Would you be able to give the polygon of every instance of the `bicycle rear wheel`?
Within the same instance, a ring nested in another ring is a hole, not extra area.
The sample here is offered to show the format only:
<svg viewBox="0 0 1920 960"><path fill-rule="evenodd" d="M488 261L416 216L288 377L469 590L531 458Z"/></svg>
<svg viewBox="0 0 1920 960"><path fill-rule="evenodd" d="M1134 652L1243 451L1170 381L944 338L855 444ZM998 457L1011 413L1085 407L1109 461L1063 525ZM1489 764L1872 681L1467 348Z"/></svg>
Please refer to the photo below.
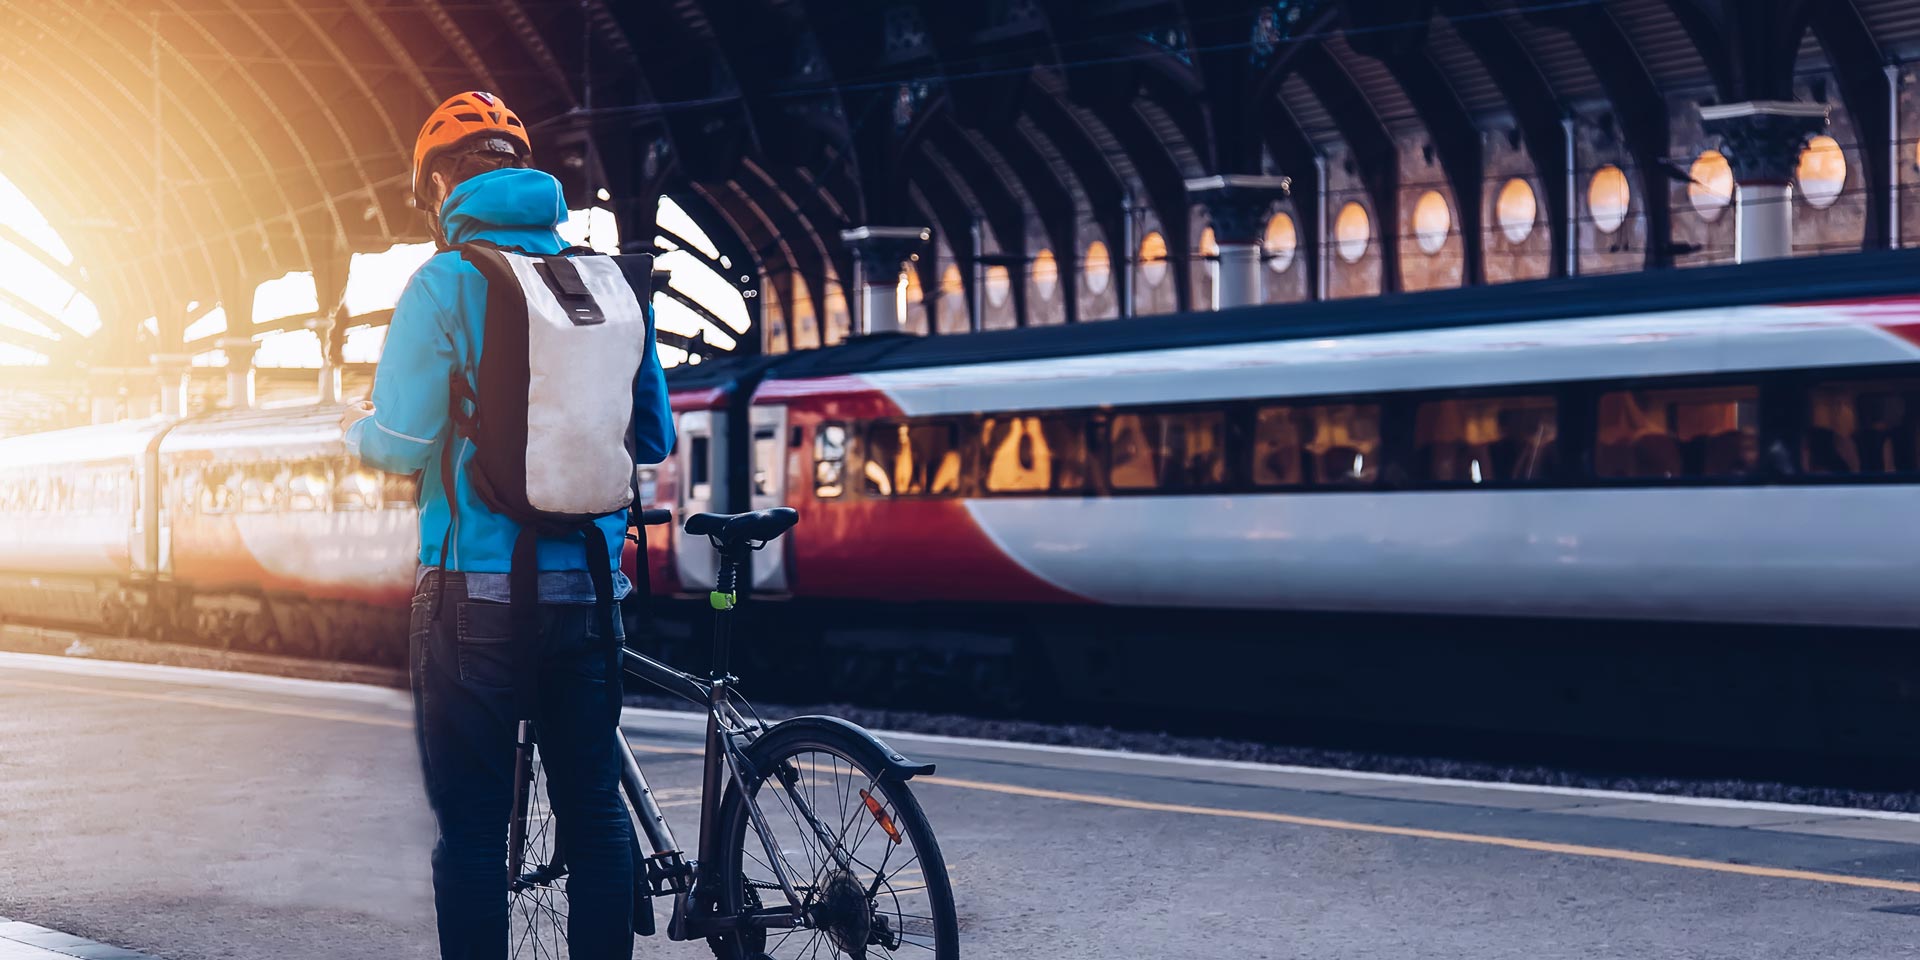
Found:
<svg viewBox="0 0 1920 960"><path fill-rule="evenodd" d="M709 940L721 960L744 960L828 957L875 958L910 957L955 960L959 957L957 922L948 870L933 833L908 784L867 763L868 744L852 733L816 727L794 731L773 730L748 750L756 777L747 784L772 838L772 854L750 822L749 805L731 785L720 813L723 875L716 877L720 915L736 916L787 902L778 873L783 872L802 902L803 925L792 929L751 929Z"/></svg>

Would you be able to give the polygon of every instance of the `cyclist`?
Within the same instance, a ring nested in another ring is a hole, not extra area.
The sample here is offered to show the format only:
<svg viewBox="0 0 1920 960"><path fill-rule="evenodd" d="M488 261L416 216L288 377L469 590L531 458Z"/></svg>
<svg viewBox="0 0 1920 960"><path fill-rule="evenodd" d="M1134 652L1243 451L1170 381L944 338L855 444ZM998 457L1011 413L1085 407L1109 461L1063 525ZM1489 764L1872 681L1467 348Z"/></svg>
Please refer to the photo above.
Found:
<svg viewBox="0 0 1920 960"><path fill-rule="evenodd" d="M508 603L510 561L519 526L483 503L465 470L473 444L456 434L449 417L449 374L477 370L486 295L486 281L451 245L477 240L553 255L567 246L554 229L568 215L559 182L531 166L531 143L522 122L493 95L468 91L448 99L425 121L412 161L415 197L441 250L413 275L395 308L370 401L355 404L342 417L347 449L365 463L395 473L421 472L419 575L411 617L412 675L418 736L428 796L440 826L432 864L441 954L447 960L507 956L509 928L506 847L514 759L516 670ZM620 791L621 758L611 728L620 677L607 675L609 637L598 636L586 550L578 536L538 542L540 624L535 721L557 818L567 835L570 954L577 960L631 956L633 895L632 829ZM650 341L634 388L633 445L640 463L658 463L673 446L673 430L662 367ZM623 513L599 521L611 550L617 597L631 588L618 570L626 523Z"/></svg>

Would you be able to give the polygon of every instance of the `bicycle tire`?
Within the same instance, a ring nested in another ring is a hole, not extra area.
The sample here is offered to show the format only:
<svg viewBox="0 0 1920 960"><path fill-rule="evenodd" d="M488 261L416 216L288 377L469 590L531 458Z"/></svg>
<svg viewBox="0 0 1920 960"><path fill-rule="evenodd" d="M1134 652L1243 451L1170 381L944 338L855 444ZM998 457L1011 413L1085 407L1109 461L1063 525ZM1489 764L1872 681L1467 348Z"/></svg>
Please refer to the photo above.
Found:
<svg viewBox="0 0 1920 960"><path fill-rule="evenodd" d="M822 775L799 789L821 822L837 821L841 845L866 870L853 879L871 888L867 900L869 937L876 936L882 918L902 942L890 947L868 943L865 957L931 956L932 960L959 960L958 925L947 867L931 827L906 781L872 766L872 746L855 731L809 725L803 728L774 728L745 750L753 774L747 790L760 801L763 815L783 851L794 840L805 850L803 816L789 800L794 789L777 779L782 762L792 764L800 775ZM720 960L761 960L765 958L848 956L834 936L850 936L858 921L846 913L847 887L825 863L830 851L823 841L812 864L792 863L792 882L812 912L830 919L791 931L759 931L710 937L708 943ZM716 822L723 848L715 884L718 915L739 915L760 901L770 906L784 901L738 785L729 783ZM884 835L878 846L887 851L875 868L863 844ZM860 796L865 789L895 828L891 831ZM888 874L895 852L910 845L913 852ZM846 922L834 922L829 906L839 910Z"/></svg>

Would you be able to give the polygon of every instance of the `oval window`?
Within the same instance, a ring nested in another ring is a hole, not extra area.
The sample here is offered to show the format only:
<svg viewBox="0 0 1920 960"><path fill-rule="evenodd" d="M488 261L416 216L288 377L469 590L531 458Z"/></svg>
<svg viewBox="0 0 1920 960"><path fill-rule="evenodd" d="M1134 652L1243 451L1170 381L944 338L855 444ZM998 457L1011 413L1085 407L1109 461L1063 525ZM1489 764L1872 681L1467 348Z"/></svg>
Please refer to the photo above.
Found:
<svg viewBox="0 0 1920 960"><path fill-rule="evenodd" d="M1817 208L1826 208L1836 202L1845 187L1847 167L1844 151L1833 137L1823 134L1811 138L1800 156L1797 171L1799 186L1808 203Z"/></svg>
<svg viewBox="0 0 1920 960"><path fill-rule="evenodd" d="M1155 231L1147 234L1141 241L1139 252L1142 279L1147 287L1156 287L1166 278L1169 269L1167 259L1168 250L1166 242L1161 232Z"/></svg>
<svg viewBox="0 0 1920 960"><path fill-rule="evenodd" d="M1698 214L1710 222L1718 220L1733 198L1734 182L1729 162L1721 152L1710 149L1703 152L1689 168L1688 194L1691 205Z"/></svg>
<svg viewBox="0 0 1920 960"><path fill-rule="evenodd" d="M1437 255L1444 246L1451 227L1451 214L1445 199L1438 191L1429 190L1422 194L1416 203L1413 215L1413 224L1416 242L1419 248L1429 256Z"/></svg>
<svg viewBox="0 0 1920 960"><path fill-rule="evenodd" d="M1264 243L1267 267L1274 273L1283 273L1289 269L1295 258L1298 240L1296 227L1292 217L1288 213L1278 212L1268 221L1264 236Z"/></svg>
<svg viewBox="0 0 1920 960"><path fill-rule="evenodd" d="M1538 212L1536 195L1530 184L1524 179L1516 177L1508 180L1499 192L1496 202L1496 220L1503 234L1510 243L1519 244L1528 238L1534 229Z"/></svg>
<svg viewBox="0 0 1920 960"><path fill-rule="evenodd" d="M1603 233L1614 233L1624 224L1630 208L1631 192L1627 177L1619 167L1609 164L1597 169L1590 180L1588 195L1589 210L1595 224Z"/></svg>
<svg viewBox="0 0 1920 960"><path fill-rule="evenodd" d="M1039 299L1050 302L1058 288L1058 265L1051 251L1043 249L1034 258L1031 268L1031 278Z"/></svg>
<svg viewBox="0 0 1920 960"><path fill-rule="evenodd" d="M1096 240L1089 244L1085 251L1083 269L1087 287L1091 293L1100 294L1106 292L1111 282L1111 264L1108 249L1104 243Z"/></svg>
<svg viewBox="0 0 1920 960"><path fill-rule="evenodd" d="M985 278L986 293L989 304L995 307L1003 306L1007 302L1011 289L1010 271L1004 264L994 264L987 268Z"/></svg>
<svg viewBox="0 0 1920 960"><path fill-rule="evenodd" d="M1356 263L1365 256L1371 239L1370 219L1366 209L1356 201L1349 201L1340 209L1335 226L1336 249L1342 259L1349 263Z"/></svg>

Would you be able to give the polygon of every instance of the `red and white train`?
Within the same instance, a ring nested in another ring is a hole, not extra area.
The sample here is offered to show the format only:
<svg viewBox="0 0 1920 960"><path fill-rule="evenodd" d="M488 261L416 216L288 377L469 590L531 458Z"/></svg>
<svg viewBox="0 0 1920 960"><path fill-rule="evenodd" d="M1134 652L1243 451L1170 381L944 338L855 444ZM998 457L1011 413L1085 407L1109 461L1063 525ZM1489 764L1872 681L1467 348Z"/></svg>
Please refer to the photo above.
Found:
<svg viewBox="0 0 1920 960"><path fill-rule="evenodd" d="M1422 683L1464 663L1492 669L1488 683L1570 672L1563 689L1614 689L1635 669L1711 670L1738 636L1775 658L1845 635L1850 658L1911 657L1920 614L1920 257L1897 252L935 338L870 338L804 355L720 358L670 376L680 444L666 464L642 470L642 498L679 514L793 504L804 518L792 534L755 558L754 587L783 636L778 651L843 695L875 683L943 692L954 702L1023 701L1056 681L1086 700L1134 705L1195 697L1188 685L1163 675L1170 650L1217 671L1208 698L1341 708L1342 691L1400 689L1407 703L1440 702ZM284 650L395 661L379 628L404 616L414 545L411 480L373 474L345 461L331 409L303 408L91 427L0 442L0 609L12 616L83 620ZM679 532L655 532L645 562L655 595L705 595L714 572L711 550ZM1630 638L1565 660L1527 659L1601 637ZM1631 641L1655 645L1659 664L1617 659ZM1908 702L1919 693L1872 689L1859 696Z"/></svg>

